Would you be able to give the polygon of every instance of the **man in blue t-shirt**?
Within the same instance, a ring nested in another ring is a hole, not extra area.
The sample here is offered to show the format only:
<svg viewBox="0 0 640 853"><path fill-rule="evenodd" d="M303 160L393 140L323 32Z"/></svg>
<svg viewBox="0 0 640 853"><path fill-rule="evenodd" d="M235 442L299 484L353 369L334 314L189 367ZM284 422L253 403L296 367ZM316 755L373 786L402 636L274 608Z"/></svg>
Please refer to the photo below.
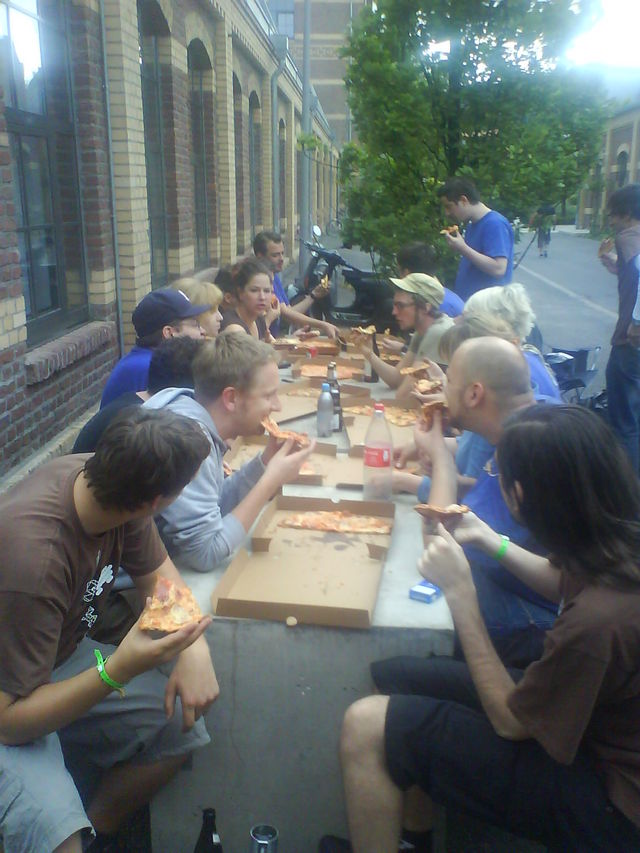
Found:
<svg viewBox="0 0 640 853"><path fill-rule="evenodd" d="M504 421L513 413L535 403L528 366L520 350L509 342L494 337L482 337L466 341L457 348L448 367L445 391L449 426L474 431L495 448L502 433ZM524 666L540 655L545 631L554 623L558 605L545 599L517 579L500 564L502 553L487 554L464 543L464 521L456 531L456 538L464 547L471 566L481 612L496 649L505 663L512 666ZM459 494L455 459L445 444L439 419L430 432L415 432L417 449L429 456L432 468L429 504L445 507L461 500L479 518L507 539L528 550L540 553L540 547L531 532L512 517L502 495L495 460L491 458L471 489L463 495Z"/></svg>
<svg viewBox="0 0 640 853"><path fill-rule="evenodd" d="M310 327L319 329L321 333L332 339L336 337L338 331L334 324L306 315L315 301L326 297L326 292L322 288L316 287L292 308L283 286L280 274L284 268L285 251L282 237L278 232L262 231L257 234L253 242L254 254L268 266L273 274L273 291L280 304L280 317L272 322L270 329L271 334L276 338L280 333L281 319L295 327Z"/></svg>
<svg viewBox="0 0 640 853"><path fill-rule="evenodd" d="M436 263L436 255L434 249L429 244L418 242L414 242L403 245L396 254L399 278L404 278L411 273L422 273L432 276L437 276ZM462 314L464 303L460 296L444 286L444 298L439 308L440 312L454 318Z"/></svg>
<svg viewBox="0 0 640 853"><path fill-rule="evenodd" d="M483 203L473 182L466 178L455 177L449 179L438 189L437 194L450 221L457 223L468 223L464 235L457 232L443 234L448 246L461 255L459 266L454 286L455 291L464 302L475 292L491 286L509 283L512 279L514 235L512 227L506 218Z"/></svg>

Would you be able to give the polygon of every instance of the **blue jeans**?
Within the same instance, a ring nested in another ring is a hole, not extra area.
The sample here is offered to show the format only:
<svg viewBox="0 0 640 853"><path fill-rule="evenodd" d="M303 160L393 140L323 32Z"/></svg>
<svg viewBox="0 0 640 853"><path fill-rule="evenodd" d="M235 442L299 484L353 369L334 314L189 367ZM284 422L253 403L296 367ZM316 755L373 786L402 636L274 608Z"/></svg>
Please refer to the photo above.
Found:
<svg viewBox="0 0 640 853"><path fill-rule="evenodd" d="M628 454L636 471L640 471L640 350L628 344L613 346L606 369L606 376L609 416L611 425Z"/></svg>

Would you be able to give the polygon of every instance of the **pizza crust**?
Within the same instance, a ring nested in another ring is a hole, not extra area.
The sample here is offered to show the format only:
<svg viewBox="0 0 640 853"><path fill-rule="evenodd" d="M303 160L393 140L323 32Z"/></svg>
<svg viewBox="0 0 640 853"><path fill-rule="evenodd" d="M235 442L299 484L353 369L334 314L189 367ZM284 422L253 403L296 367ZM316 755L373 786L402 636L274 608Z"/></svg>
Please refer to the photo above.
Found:
<svg viewBox="0 0 640 853"><path fill-rule="evenodd" d="M307 435L290 430L283 429L274 421L269 417L265 417L261 422L266 431L271 435L278 439L285 441L290 438L301 447L305 447L309 446L310 442Z"/></svg>

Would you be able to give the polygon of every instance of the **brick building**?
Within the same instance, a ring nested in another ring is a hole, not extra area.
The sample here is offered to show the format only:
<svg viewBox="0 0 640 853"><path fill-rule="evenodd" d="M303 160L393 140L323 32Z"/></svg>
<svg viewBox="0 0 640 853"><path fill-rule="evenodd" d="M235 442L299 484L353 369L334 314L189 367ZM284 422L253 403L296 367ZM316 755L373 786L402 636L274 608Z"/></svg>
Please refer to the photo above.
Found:
<svg viewBox="0 0 640 853"><path fill-rule="evenodd" d="M37 0L0 0L0 475L31 455L97 402L106 376L120 353L132 344L131 311L146 291L198 270L219 265L251 251L251 239L260 228L274 226L273 139L277 148L279 226L289 255L296 253L298 138L301 122L302 80L261 0ZM312 216L322 225L329 217L337 154L330 126L321 109L314 111L313 130L321 142L312 163Z"/></svg>
<svg viewBox="0 0 640 853"><path fill-rule="evenodd" d="M346 63L339 53L351 28L352 23L364 7L372 5L370 0L315 0L311 5L311 41L310 50L311 80L320 103L334 132L339 147L351 140L354 134L344 86ZM304 0L269 0L269 7L280 32L290 38L290 50L299 67L302 68L304 17Z"/></svg>
<svg viewBox="0 0 640 853"><path fill-rule="evenodd" d="M598 162L589 179L589 186L581 191L577 217L577 226L581 228L602 227L605 222L605 217L607 200L613 191L630 183L640 182L640 101L636 99L633 103L616 112L608 122L603 138L601 153Z"/></svg>

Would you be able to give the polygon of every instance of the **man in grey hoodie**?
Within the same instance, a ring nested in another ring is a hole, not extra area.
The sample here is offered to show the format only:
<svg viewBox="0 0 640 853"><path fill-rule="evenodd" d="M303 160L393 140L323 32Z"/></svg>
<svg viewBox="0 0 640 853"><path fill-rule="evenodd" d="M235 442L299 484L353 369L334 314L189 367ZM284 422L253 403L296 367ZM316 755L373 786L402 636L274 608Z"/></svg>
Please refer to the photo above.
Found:
<svg viewBox="0 0 640 853"><path fill-rule="evenodd" d="M262 432L261 420L281 408L278 396L279 377L275 353L271 347L243 333L225 333L203 345L193 363L194 390L174 388L158 392L143 405L148 408L165 408L198 421L210 441L211 450L195 477L176 500L156 517L157 526L169 553L178 567L204 572L212 570L229 556L242 542L263 507L279 488L296 474L315 446L294 452L291 440L279 443L271 437L265 450L229 477L225 478L222 461L228 441L242 435L254 435Z"/></svg>

